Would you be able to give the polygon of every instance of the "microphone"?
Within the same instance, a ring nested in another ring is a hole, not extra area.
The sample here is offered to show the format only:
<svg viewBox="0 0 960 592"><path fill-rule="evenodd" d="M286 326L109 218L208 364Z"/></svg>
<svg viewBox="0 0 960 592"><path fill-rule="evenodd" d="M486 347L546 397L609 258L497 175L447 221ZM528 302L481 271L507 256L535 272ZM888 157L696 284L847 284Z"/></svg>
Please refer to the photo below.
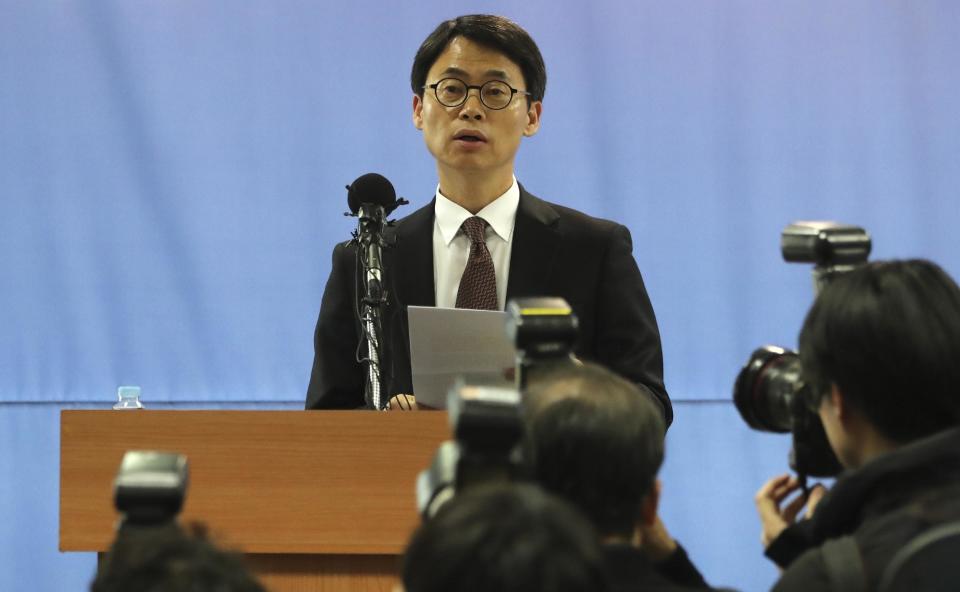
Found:
<svg viewBox="0 0 960 592"><path fill-rule="evenodd" d="M388 214L400 204L396 199L396 192L391 182L383 176L376 173L368 173L357 178L351 185L347 186L348 194L348 205L352 214L357 214L363 205L380 206L384 208L384 214Z"/></svg>
<svg viewBox="0 0 960 592"><path fill-rule="evenodd" d="M381 282L383 272L381 255L382 235L385 217L399 205L394 187L391 182L381 175L374 173L368 173L359 177L351 184L347 186L348 194L348 206L352 214L359 218L358 229L354 236L359 248L365 274L366 295L362 303L378 306L383 298Z"/></svg>

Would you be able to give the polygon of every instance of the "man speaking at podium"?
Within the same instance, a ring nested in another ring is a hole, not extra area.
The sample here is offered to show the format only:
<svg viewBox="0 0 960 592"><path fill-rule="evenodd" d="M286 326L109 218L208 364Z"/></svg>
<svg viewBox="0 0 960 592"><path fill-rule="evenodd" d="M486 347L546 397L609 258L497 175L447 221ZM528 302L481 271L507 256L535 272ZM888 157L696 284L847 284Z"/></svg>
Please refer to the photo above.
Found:
<svg viewBox="0 0 960 592"><path fill-rule="evenodd" d="M534 136L540 126L547 73L539 49L526 31L506 18L487 15L467 15L441 23L422 44L412 65L413 122L436 161L439 182L433 202L395 223L395 246L384 250L383 257L392 302L382 316L386 364L382 370L392 409L413 407L412 387L406 307L410 305L503 310L508 299L524 296L561 296L569 302L580 322L576 355L604 365L653 391L667 424L672 420L672 408L663 383L661 345L655 316L632 252L632 239L626 227L541 200L525 190L514 177L515 158L523 136ZM360 327L356 317L357 283L354 246L344 242L334 249L332 271L326 286L315 334L315 357L306 400L307 409L363 407L364 370L357 360Z"/></svg>

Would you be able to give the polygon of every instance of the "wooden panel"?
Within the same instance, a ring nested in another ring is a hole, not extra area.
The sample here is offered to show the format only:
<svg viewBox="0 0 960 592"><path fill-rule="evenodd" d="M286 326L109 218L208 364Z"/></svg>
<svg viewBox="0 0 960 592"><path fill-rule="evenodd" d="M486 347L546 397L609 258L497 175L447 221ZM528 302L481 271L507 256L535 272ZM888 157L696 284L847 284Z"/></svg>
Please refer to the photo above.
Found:
<svg viewBox="0 0 960 592"><path fill-rule="evenodd" d="M67 411L61 413L60 549L66 551L105 551L113 538L116 517L112 502L112 482L125 449L176 451L189 456L191 480L182 519L206 522L215 539L244 553L302 553L372 555L398 555L417 522L414 488L416 474L428 466L439 443L450 435L445 412L376 413L361 411Z"/></svg>

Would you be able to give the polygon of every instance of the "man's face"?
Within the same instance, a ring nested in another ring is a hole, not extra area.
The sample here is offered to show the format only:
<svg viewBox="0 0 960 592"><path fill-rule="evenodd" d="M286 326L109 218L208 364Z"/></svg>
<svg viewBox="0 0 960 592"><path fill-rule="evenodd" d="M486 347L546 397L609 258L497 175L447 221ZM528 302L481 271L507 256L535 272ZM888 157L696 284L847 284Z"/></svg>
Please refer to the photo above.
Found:
<svg viewBox="0 0 960 592"><path fill-rule="evenodd" d="M860 465L851 449L851 443L840 417L840 410L838 406L838 393L836 385L831 385L831 390L822 399L818 412L829 443L841 464L846 468L855 468Z"/></svg>
<svg viewBox="0 0 960 592"><path fill-rule="evenodd" d="M517 92L505 109L493 110L481 103L478 90L470 89L465 103L457 107L447 107L439 103L433 89L427 88L422 97L415 96L413 102L413 120L416 127L422 131L428 149L438 162L438 168L457 172L513 171L513 162L522 137L533 135L538 129L542 104L538 101L528 105L527 96ZM426 82L428 86L448 77L458 78L470 85L481 85L490 80L500 80L521 91L527 90L524 78L519 67L503 54L462 37L455 37L448 45L429 70Z"/></svg>

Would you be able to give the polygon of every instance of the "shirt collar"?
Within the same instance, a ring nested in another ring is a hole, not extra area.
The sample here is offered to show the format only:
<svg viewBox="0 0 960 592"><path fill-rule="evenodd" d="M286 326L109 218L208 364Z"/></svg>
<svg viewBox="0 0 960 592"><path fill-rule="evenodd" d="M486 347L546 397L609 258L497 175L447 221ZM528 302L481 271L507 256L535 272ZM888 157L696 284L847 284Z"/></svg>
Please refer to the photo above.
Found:
<svg viewBox="0 0 960 592"><path fill-rule="evenodd" d="M517 181L514 176L510 188L480 211L476 215L484 219L499 237L505 241L509 241L511 236L519 203L520 192ZM473 215L467 210L442 195L438 184L435 196L435 218L445 244L449 245L456 235L464 221Z"/></svg>

